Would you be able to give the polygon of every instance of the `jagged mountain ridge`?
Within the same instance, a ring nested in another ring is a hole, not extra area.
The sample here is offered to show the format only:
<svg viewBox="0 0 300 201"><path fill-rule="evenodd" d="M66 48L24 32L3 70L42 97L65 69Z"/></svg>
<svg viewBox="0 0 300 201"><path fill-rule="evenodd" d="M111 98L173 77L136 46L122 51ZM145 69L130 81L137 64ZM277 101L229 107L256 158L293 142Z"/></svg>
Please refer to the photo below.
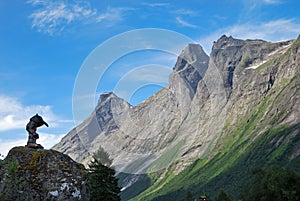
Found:
<svg viewBox="0 0 300 201"><path fill-rule="evenodd" d="M110 93L103 95L110 98L104 100L100 97L98 106L92 116L64 138L55 148L68 154L78 161L82 161L87 155L84 149L94 152L100 144L111 154L120 170L137 159L142 159L143 163L135 166L131 171L138 173L144 172L148 169L167 167L174 162L170 157L174 157L177 163L169 168L176 174L180 173L197 159L212 159L229 147L233 147L250 138L255 139L273 126L286 125L291 126L299 123L299 91L297 87L291 89L285 88L287 84L295 84L299 79L299 62L298 49L299 39L276 43L272 43L260 40L239 40L223 35L214 45L209 58L199 45L189 45L182 53L178 60L170 77L169 85L136 107L132 107L123 100ZM237 133L243 133L241 129L237 127L248 123L253 132L246 129L245 136L238 136ZM281 100L277 99L283 89L289 89ZM297 150L292 153L298 158L299 154ZM272 107L262 107L273 103ZM252 143L245 144L245 149ZM67 142L72 139L74 144ZM83 141L87 146L81 146ZM167 144L169 149L163 149ZM86 135L92 130L93 134ZM129 157L127 153L134 153ZM253 122L260 124L255 126ZM294 100L289 102L285 100ZM264 113L260 113L264 109ZM273 122L269 122L271 118Z"/></svg>
<svg viewBox="0 0 300 201"><path fill-rule="evenodd" d="M214 44L210 59L210 65L216 65L221 72L226 93L227 99L226 103L222 109L224 120L221 131L216 135L217 141L213 149L205 156L199 157L193 164L186 168L177 176L172 176L174 171L169 171L161 180L157 180L145 191L135 198L138 200L173 200L179 197L183 197L188 189L196 196L204 191L213 197L221 188L232 194L236 199L249 184L251 180L251 169L259 166L266 167L274 164L291 168L300 172L300 110L299 106L300 100L300 56L299 52L300 42L300 37L296 40L277 43L269 43L262 41L243 41L223 36ZM256 45L260 43L256 50L249 45ZM202 90L200 81L197 90ZM196 149L201 153L203 146ZM198 104L204 102L197 98ZM264 52L261 57L256 56ZM205 131L211 129L206 126ZM229 84L225 82L230 80Z"/></svg>
<svg viewBox="0 0 300 201"><path fill-rule="evenodd" d="M159 157L161 151L166 144L174 138L180 124L187 114L191 102L196 92L196 85L205 73L208 66L209 57L205 53L200 45L190 44L182 53L178 60L170 77L170 85L134 108L129 104L112 93L105 93L100 96L98 105L92 115L84 122L72 131L54 148L68 154L76 160L82 162L86 159L86 152L82 155L78 149L88 149L91 154L98 149L100 144L108 151L114 160L116 166L123 167L131 163L137 158L153 158L152 161ZM171 133L166 136L166 132ZM134 153L130 155L127 153Z"/></svg>

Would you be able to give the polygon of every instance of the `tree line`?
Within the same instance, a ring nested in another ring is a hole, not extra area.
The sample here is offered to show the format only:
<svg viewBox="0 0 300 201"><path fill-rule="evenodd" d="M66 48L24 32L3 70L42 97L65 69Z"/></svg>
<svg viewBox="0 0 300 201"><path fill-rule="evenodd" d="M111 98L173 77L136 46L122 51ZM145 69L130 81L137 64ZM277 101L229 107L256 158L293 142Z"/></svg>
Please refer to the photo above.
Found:
<svg viewBox="0 0 300 201"><path fill-rule="evenodd" d="M300 174L297 173L289 169L282 167L274 166L264 169L259 167L252 170L253 178L252 183L245 189L239 198L235 199L230 195L225 192L226 191L221 188L217 196L213 199L207 196L203 196L202 200L211 201L232 201L236 200L241 201L300 201ZM197 198L194 198L191 192L187 191L185 201L190 201L201 200L201 197Z"/></svg>

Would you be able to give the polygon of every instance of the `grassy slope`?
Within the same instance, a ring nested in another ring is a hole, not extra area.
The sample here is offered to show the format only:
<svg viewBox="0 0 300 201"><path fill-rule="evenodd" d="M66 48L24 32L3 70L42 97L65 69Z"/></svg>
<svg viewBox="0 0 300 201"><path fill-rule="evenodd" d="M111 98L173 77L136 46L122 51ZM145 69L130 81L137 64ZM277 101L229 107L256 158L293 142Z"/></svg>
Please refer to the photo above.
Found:
<svg viewBox="0 0 300 201"><path fill-rule="evenodd" d="M289 126L283 124L277 125L280 120L284 119L284 114L281 112L273 116L267 120L263 119L265 114L277 103L281 102L282 95L288 91L296 88L299 92L298 76L290 80L285 80L285 82L280 84L280 88L273 88L271 92L266 96L260 104L256 106L251 114L245 117L234 128L226 138L223 138L217 147L213 158L208 157L197 161L179 175L175 176L170 171L164 179L154 184L141 194L132 200L180 200L184 199L186 190L191 191L194 195L198 195L204 191L213 197L221 187L233 195L238 196L250 181L251 175L250 170L257 166L267 166L273 164L287 166L300 172L300 157L292 158L292 154L296 147L300 146L300 124ZM229 126L224 126L224 133Z"/></svg>

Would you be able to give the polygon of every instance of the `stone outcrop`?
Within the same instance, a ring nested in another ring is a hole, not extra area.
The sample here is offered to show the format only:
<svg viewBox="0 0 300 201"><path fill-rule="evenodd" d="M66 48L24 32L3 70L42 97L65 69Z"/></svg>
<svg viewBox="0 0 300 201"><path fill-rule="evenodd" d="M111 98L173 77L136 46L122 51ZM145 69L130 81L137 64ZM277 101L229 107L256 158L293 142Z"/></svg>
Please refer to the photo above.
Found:
<svg viewBox="0 0 300 201"><path fill-rule="evenodd" d="M0 177L1 181L0 186L0 200L13 200L17 201L40 200L51 200L55 201L76 200L89 200L89 192L87 180L87 173L83 165L76 162L66 155L54 150L39 150L23 147L14 147L9 152L7 156L0 164Z"/></svg>

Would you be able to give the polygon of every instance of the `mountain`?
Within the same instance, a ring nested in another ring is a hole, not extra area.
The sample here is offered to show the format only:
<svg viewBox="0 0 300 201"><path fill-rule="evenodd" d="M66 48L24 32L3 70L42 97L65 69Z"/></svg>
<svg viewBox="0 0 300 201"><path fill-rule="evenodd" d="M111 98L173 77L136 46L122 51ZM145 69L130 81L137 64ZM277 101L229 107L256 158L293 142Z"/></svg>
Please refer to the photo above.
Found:
<svg viewBox="0 0 300 201"><path fill-rule="evenodd" d="M148 167L168 149L167 145L171 143L176 144L180 139L173 140L178 135L177 131L182 121L188 113L191 102L196 93L197 84L204 74L208 66L209 57L205 53L200 45L194 44L190 44L182 52L174 68L173 72L170 76L170 84L164 89L160 91L142 103L134 107L111 92L100 95L99 101L96 108L89 118L64 137L61 142L53 148L71 156L74 160L86 163L88 157L88 153L93 153L98 150L100 145L108 152L114 160L114 164L119 170L132 173L141 172L146 172ZM142 167L123 169L138 160L146 160L147 164Z"/></svg>
<svg viewBox="0 0 300 201"><path fill-rule="evenodd" d="M89 190L87 180L87 175L84 166L74 161L68 156L53 150L39 150L23 147L14 147L9 152L6 158L0 162L0 176L1 180L0 185L0 200L14 200L18 201L39 200L56 200L60 201L65 200L89 200Z"/></svg>
<svg viewBox="0 0 300 201"><path fill-rule="evenodd" d="M251 179L251 170L259 166L263 167L278 165L288 167L300 172L300 130L299 117L300 74L299 51L300 39L285 42L273 43L257 40L238 40L231 37L222 36L213 46L210 58L209 68L213 65L218 69L226 94L226 102L220 109L219 115L223 121L219 121L218 116L213 116L203 119L207 122L201 123L202 132L209 131L208 136L215 141L203 149L203 145L198 149L200 154L197 160L177 175L170 170L163 179L152 182L152 186L137 197L138 200L172 200L179 197L184 198L186 191L190 191L196 196L205 192L213 197L220 189L224 189L236 198L246 189ZM198 98L195 105L208 104L204 99ZM197 91L202 92L204 84L200 80ZM207 114L200 110L198 114ZM211 123L211 127L205 126Z"/></svg>
<svg viewBox="0 0 300 201"><path fill-rule="evenodd" d="M195 197L204 191L213 196L221 187L237 197L249 183L251 169L257 166L268 166L274 164L285 166L300 172L300 113L299 108L300 98L300 57L299 53L300 39L273 43L261 40L242 40L224 35L214 43L210 56L206 55L201 46L197 44L189 44L181 53L169 78L169 85L142 103L134 107L112 93L106 93L101 95L97 106L89 118L69 133L54 148L69 155L77 161L85 162L90 154L94 152L101 146L110 154L118 171L128 173L121 176L123 181L123 199L144 200L184 200L185 192L190 191Z"/></svg>

